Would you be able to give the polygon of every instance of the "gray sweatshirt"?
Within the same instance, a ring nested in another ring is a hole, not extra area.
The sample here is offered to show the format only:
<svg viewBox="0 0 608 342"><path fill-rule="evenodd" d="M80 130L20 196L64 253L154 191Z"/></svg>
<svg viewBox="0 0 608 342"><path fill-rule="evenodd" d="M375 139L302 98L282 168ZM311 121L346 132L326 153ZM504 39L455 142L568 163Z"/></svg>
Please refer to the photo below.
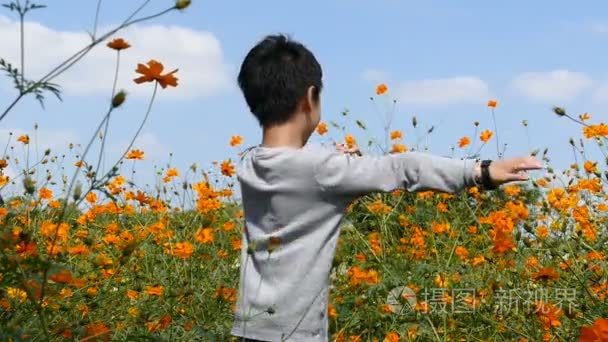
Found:
<svg viewBox="0 0 608 342"><path fill-rule="evenodd" d="M474 160L458 160L414 152L384 156L351 156L316 145L307 145L300 149L285 147L272 148L260 146L255 147L245 154L237 170L238 179L241 186L245 223L240 264L241 270L237 304L232 335L266 341L328 341L328 320L327 316L329 275L340 230L340 223L350 202L359 196L374 192L386 192L401 188L409 191L436 190L447 192L457 192L465 187L474 185Z"/></svg>

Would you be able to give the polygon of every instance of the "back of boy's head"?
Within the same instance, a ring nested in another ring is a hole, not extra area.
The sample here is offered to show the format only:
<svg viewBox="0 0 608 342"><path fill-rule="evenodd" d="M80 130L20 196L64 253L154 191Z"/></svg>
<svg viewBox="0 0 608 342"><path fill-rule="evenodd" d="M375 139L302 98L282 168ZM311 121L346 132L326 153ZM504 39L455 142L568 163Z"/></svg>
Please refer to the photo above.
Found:
<svg viewBox="0 0 608 342"><path fill-rule="evenodd" d="M315 57L306 47L284 35L271 35L266 37L249 52L242 65L238 78L238 82L251 111L258 120L261 126L266 127L286 122L294 115L301 100L306 97L310 86L314 87L313 100L318 101L322 87L322 69Z"/></svg>

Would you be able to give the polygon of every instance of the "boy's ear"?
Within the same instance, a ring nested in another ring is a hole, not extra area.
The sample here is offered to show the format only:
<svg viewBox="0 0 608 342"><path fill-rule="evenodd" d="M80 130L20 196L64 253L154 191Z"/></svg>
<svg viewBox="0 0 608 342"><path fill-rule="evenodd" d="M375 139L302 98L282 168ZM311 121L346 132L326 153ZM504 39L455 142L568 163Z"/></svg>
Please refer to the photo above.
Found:
<svg viewBox="0 0 608 342"><path fill-rule="evenodd" d="M304 112L308 113L312 112L313 108L315 108L316 101L315 92L316 91L315 86L310 86L307 91L306 96L304 103L303 102L304 107L302 108Z"/></svg>

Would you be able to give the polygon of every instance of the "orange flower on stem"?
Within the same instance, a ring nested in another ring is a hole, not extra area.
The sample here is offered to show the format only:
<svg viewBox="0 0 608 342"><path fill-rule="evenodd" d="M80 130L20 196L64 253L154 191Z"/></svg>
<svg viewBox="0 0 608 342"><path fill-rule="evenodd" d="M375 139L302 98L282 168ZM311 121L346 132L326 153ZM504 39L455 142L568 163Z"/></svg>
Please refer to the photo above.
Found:
<svg viewBox="0 0 608 342"><path fill-rule="evenodd" d="M235 135L231 137L230 144L231 147L235 147L241 145L243 142L243 137L239 135Z"/></svg>
<svg viewBox="0 0 608 342"><path fill-rule="evenodd" d="M485 143L489 141L492 137L493 136L493 132L490 130L485 130L481 132L480 136L480 140Z"/></svg>
<svg viewBox="0 0 608 342"><path fill-rule="evenodd" d="M488 107L491 108L496 108L497 106L497 101L495 100L489 100L487 104Z"/></svg>
<svg viewBox="0 0 608 342"><path fill-rule="evenodd" d="M143 160L144 158L144 152L138 149L133 149L135 150L132 150L127 154L126 159L133 160Z"/></svg>
<svg viewBox="0 0 608 342"><path fill-rule="evenodd" d="M581 328L581 333L579 341L582 342L597 342L608 341L608 319L604 318L600 318L595 321L592 326L586 326Z"/></svg>
<svg viewBox="0 0 608 342"><path fill-rule="evenodd" d="M176 87L178 84L178 79L173 75L179 70L176 69L169 73L162 75L164 69L164 65L159 62L154 60L150 60L147 64L147 66L143 64L138 64L136 72L143 75L135 79L135 83L140 84L146 82L158 82L164 90L168 86Z"/></svg>
<svg viewBox="0 0 608 342"><path fill-rule="evenodd" d="M463 148L469 145L470 143L471 142L469 137L465 136L459 140L458 146L461 148Z"/></svg>
<svg viewBox="0 0 608 342"><path fill-rule="evenodd" d="M221 172L224 176L231 177L234 175L235 171L235 169L230 160L226 160L222 162L221 167Z"/></svg>
<svg viewBox="0 0 608 342"><path fill-rule="evenodd" d="M22 142L25 145L29 144L30 139L28 135L22 135L20 136L19 136L17 140L18 142Z"/></svg>
<svg viewBox="0 0 608 342"><path fill-rule="evenodd" d="M388 92L388 88L386 84L382 83L383 84L379 84L376 88L376 94L378 95L382 95Z"/></svg>
<svg viewBox="0 0 608 342"><path fill-rule="evenodd" d="M108 47L110 48L118 51L130 48L131 46L129 43L122 38L116 38L107 44Z"/></svg>
<svg viewBox="0 0 608 342"><path fill-rule="evenodd" d="M319 123L316 129L316 130L319 135L323 135L327 133L328 132L328 128L326 123L324 122L320 122L322 123Z"/></svg>

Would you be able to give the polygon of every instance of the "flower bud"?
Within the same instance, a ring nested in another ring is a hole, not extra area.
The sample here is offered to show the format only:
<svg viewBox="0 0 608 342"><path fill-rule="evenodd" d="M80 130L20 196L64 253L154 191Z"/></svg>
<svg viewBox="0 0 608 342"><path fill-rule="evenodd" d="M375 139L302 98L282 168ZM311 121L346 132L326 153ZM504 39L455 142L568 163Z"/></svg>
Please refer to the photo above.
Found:
<svg viewBox="0 0 608 342"><path fill-rule="evenodd" d="M190 6L191 4L191 0L177 0L176 3L175 8L180 9L178 10L183 10Z"/></svg>
<svg viewBox="0 0 608 342"><path fill-rule="evenodd" d="M74 201L78 201L81 198L82 194L82 185L79 181L74 188L73 197Z"/></svg>
<svg viewBox="0 0 608 342"><path fill-rule="evenodd" d="M565 116L566 114L566 112L564 108L555 106L553 109L554 113L558 115L559 116Z"/></svg>
<svg viewBox="0 0 608 342"><path fill-rule="evenodd" d="M25 177L23 181L23 185L26 193L30 195L34 194L36 190L35 182L29 175Z"/></svg>
<svg viewBox="0 0 608 342"><path fill-rule="evenodd" d="M122 105L126 99L126 92L123 90L122 90L116 94L112 100L112 108L116 108Z"/></svg>

